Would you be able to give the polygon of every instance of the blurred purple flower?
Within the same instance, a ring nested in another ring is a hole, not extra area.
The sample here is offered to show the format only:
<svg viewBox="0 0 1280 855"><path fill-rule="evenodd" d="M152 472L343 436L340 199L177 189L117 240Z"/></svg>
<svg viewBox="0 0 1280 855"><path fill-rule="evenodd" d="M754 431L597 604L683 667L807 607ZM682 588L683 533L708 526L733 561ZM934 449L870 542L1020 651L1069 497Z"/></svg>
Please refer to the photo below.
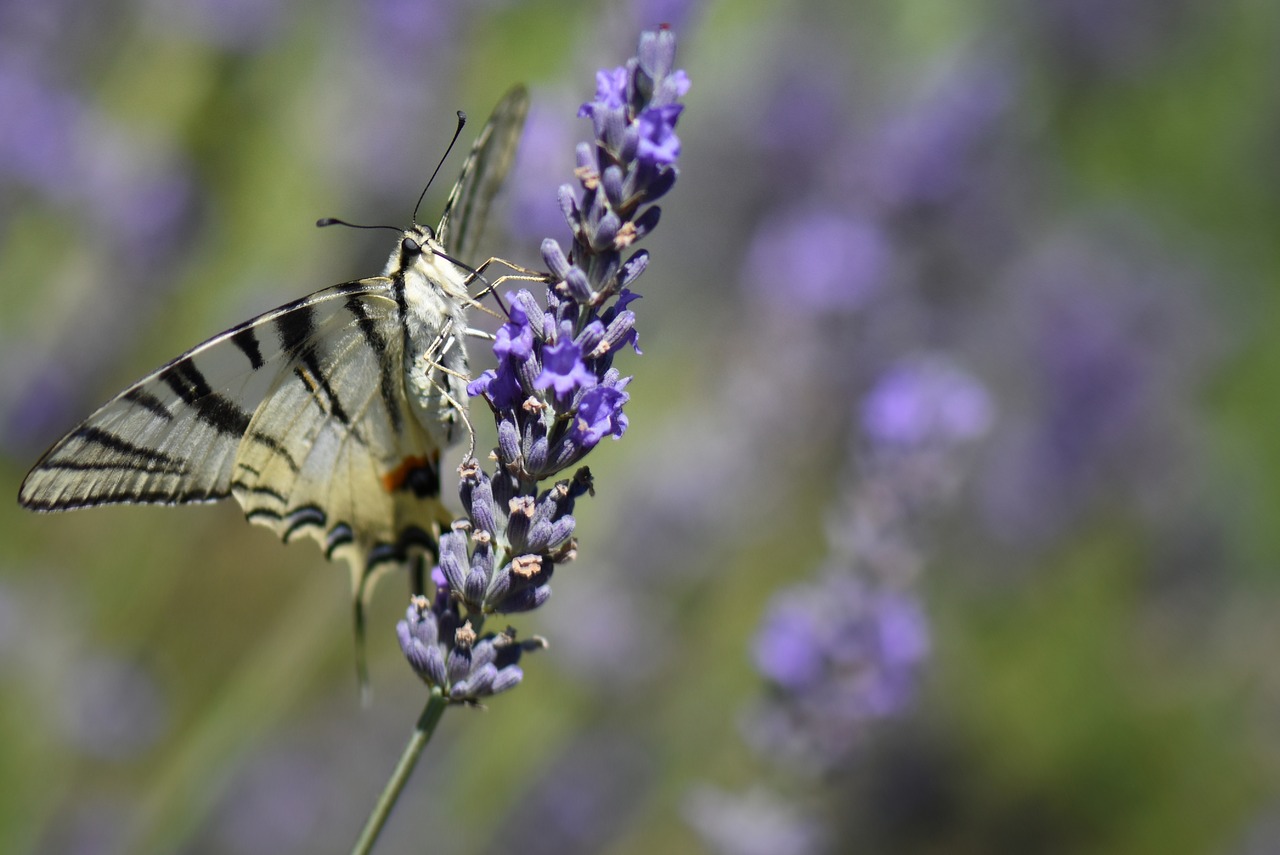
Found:
<svg viewBox="0 0 1280 855"><path fill-rule="evenodd" d="M79 189L73 167L77 162L80 129L85 117L85 108L81 101L69 93L45 84L29 71L11 62L0 62L0 114L6 118L0 124L0 182L22 184L58 201L66 201L73 192Z"/></svg>
<svg viewBox="0 0 1280 855"><path fill-rule="evenodd" d="M270 745L255 753L245 769L238 774L234 787L228 787L226 795L213 817L208 834L220 843L223 850L241 855L312 852L323 837L319 829L334 833L333 815L342 815L345 798L344 777L350 770L334 762L334 758L277 745Z"/></svg>
<svg viewBox="0 0 1280 855"><path fill-rule="evenodd" d="M872 193L890 213L902 213L943 204L968 185L974 172L969 163L984 142L991 137L999 119L1006 113L1013 98L1011 76L1003 67L979 66L950 71L941 85L926 98L885 123L866 158L860 161Z"/></svg>
<svg viewBox="0 0 1280 855"><path fill-rule="evenodd" d="M945 359L925 356L905 360L893 366L880 377L861 402L862 426L868 441L875 445L894 446L951 445L969 442L982 436L990 427L993 417L991 400L985 388L972 375Z"/></svg>
<svg viewBox="0 0 1280 855"><path fill-rule="evenodd" d="M929 651L929 634L924 616L915 598L902 593L878 592L844 570L836 570L817 583L791 587L776 594L754 642L756 666L772 686L772 699L764 703L748 721L749 735L761 753L813 772L845 763L862 740L867 724L902 711L914 697L917 674Z"/></svg>
<svg viewBox="0 0 1280 855"><path fill-rule="evenodd" d="M1207 365L1204 336L1209 314L1187 287L1189 266L1176 267L1136 229L1110 222L1106 234L1058 235L1012 275L1022 294L1014 319L1026 356L1020 409L1005 426L986 474L984 497L987 522L999 536L1014 542L1034 542L1054 535L1100 491L1141 491L1162 482L1186 460L1183 451L1189 378Z"/></svg>
<svg viewBox="0 0 1280 855"><path fill-rule="evenodd" d="M893 267L893 251L886 236L877 223L863 216L826 209L792 210L765 223L758 231L747 254L743 278L750 290L772 305L790 311L833 311L852 312L861 309L887 285Z"/></svg>

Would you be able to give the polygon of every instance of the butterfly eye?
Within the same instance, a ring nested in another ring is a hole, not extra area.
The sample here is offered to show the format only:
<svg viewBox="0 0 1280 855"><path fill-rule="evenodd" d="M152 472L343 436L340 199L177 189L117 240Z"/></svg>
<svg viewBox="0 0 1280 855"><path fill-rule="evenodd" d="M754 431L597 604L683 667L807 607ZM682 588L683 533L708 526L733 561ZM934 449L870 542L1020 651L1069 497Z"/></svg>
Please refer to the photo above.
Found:
<svg viewBox="0 0 1280 855"><path fill-rule="evenodd" d="M415 255L421 253L421 247L417 242L410 238L405 237L402 241L402 252L407 255Z"/></svg>

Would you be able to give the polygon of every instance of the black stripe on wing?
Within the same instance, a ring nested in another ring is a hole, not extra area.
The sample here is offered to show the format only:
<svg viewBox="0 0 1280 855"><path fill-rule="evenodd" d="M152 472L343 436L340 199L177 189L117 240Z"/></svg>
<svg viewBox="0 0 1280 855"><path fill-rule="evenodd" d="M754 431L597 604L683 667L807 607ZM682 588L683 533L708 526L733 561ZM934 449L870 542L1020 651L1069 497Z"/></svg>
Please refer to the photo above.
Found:
<svg viewBox="0 0 1280 855"><path fill-rule="evenodd" d="M284 467L296 473L302 463L274 435L250 430L254 413L281 380L299 365L312 377L316 401L336 418L345 420L347 413L322 369L321 334L334 326L359 327L362 340L369 341L364 318L348 307L363 297L384 299L393 306L392 281L382 277L336 286L290 303L231 328L184 353L111 400L52 447L31 470L20 489L19 503L34 510L52 511L115 503L152 503L169 504L215 500L230 495L237 448L245 437L267 449Z"/></svg>

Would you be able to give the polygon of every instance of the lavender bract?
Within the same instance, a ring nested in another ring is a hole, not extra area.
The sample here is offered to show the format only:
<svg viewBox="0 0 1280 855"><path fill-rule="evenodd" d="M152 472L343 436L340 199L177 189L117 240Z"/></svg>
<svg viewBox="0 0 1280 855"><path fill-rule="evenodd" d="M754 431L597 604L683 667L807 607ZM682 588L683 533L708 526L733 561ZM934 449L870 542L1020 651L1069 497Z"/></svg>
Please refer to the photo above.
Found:
<svg viewBox="0 0 1280 855"><path fill-rule="evenodd" d="M576 187L567 183L559 189L560 206L573 235L568 251L550 237L541 246L550 275L542 304L526 289L507 295L507 321L497 333L493 348L498 364L468 385L468 393L487 402L497 425L496 467L487 474L474 458L460 466L460 494L466 515L441 537L436 599L415 598L397 629L405 655L423 680L455 702L470 702L516 685L523 676L516 664L520 653L543 645L540 639L517 643L512 632L477 636L486 616L532 610L548 600L554 567L576 556L574 501L592 490L591 473L584 467L546 487L543 483L577 465L605 437L620 438L627 429L628 380L613 365L615 354L629 346L639 353L635 313L629 307L639 296L630 287L647 266L647 252L622 253L656 226L661 212L653 202L674 186L681 143L674 130L690 83L682 70L673 70L675 38L669 30L643 33L637 55L623 67L598 72L596 99L583 105L578 115L592 120L595 140L577 145Z"/></svg>

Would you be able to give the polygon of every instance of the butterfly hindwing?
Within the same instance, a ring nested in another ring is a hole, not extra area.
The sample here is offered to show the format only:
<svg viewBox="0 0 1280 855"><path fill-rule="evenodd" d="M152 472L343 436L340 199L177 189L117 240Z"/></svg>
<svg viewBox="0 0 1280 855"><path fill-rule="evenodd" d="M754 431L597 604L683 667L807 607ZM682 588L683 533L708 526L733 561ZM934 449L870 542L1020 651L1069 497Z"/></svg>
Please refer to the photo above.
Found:
<svg viewBox="0 0 1280 855"><path fill-rule="evenodd" d="M251 521L269 526L284 540L306 535L319 541L327 556L350 557L357 589L378 558L398 561L405 536L423 532L448 517L439 501L438 449L409 411L404 389L403 309L392 290L347 294L338 311L289 318L290 358L251 421L234 463L232 491Z"/></svg>

